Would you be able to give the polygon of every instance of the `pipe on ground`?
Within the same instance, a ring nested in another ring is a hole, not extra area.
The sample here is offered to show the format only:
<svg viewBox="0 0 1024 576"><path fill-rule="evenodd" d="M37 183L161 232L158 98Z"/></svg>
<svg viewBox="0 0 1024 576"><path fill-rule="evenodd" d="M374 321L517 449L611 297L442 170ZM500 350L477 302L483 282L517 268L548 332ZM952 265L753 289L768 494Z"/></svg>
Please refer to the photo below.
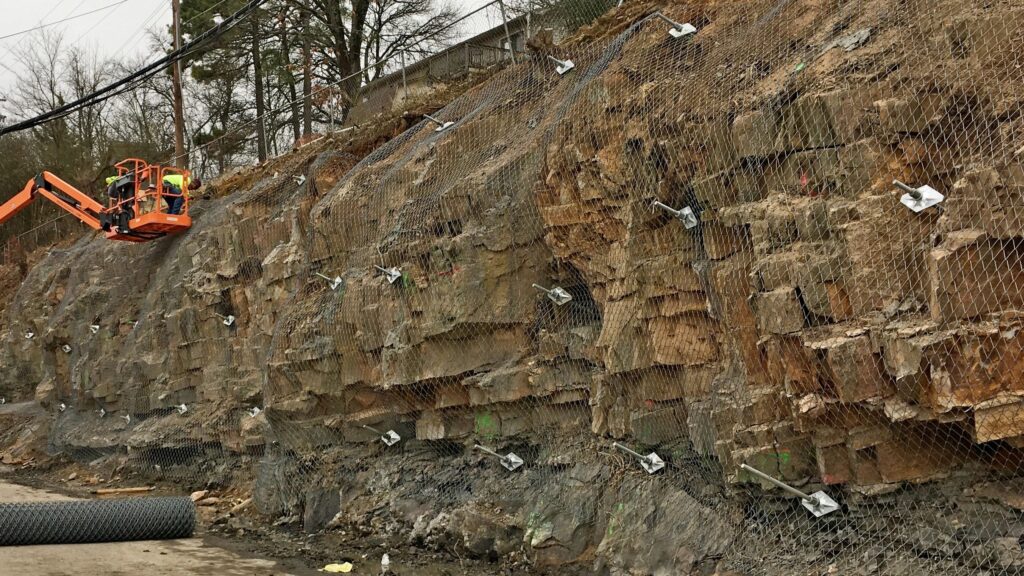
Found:
<svg viewBox="0 0 1024 576"><path fill-rule="evenodd" d="M148 498L12 503L0 503L0 546L85 543L186 538L192 536L195 526L195 506L189 497L154 497Z"/></svg>

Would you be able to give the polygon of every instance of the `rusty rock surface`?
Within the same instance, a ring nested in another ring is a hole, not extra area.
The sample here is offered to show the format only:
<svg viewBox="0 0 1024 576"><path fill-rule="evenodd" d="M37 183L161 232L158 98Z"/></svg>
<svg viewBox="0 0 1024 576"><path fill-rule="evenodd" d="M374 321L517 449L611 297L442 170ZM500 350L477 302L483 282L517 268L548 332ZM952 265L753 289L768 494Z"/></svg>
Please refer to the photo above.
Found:
<svg viewBox="0 0 1024 576"><path fill-rule="evenodd" d="M560 78L541 59L504 71L441 111L457 125L443 134L419 124L360 162L334 151L208 204L187 236L136 248L85 241L53 254L29 272L3 323L0 390L35 398L48 408L62 402L133 414L139 421L99 435L91 422L70 421L55 432L69 446L155 449L214 443L233 455L265 449L272 436L295 451L314 451L327 442L371 442L351 430L353 423L396 428L424 445L521 445L589 491L583 498L551 485L504 523L460 502L449 507L464 546L479 553L508 539L528 543L540 561L557 564L595 558L616 570L692 566L722 553L736 526L727 513L712 542L637 505L622 511L615 521L635 531L646 525L688 543L677 551L639 550L587 505L615 508L617 491L660 489L608 482L624 473L593 449L619 438L714 462L699 474L711 490L754 480L737 471L743 462L790 481L879 493L905 482L922 483L983 462L994 449L1019 459L1024 442L1023 229L1019 208L1024 176L1014 159L1009 93L972 80L1012 66L991 54L1020 47L1010 33L959 38L963 26L1019 21L1020 12L1000 5L985 13L949 0L934 4L949 19L921 18L917 33L940 44L907 54L895 2L874 0L863 10L810 1L786 4L768 34L747 19L749 9L720 2L676 12L679 20L703 22L693 42L680 45L649 23L626 28L611 46L575 52L577 75ZM929 183L948 194L944 209L915 214L900 204L892 179ZM261 506L284 514L304 497L286 494L288 480L276 467L262 476ZM450 529L432 524L421 503L401 512L425 542ZM675 492L649 496L703 516L716 504ZM846 52L833 47L840 21L849 30L872 29L867 41ZM692 231L650 205L693 206L701 223ZM530 285L563 286L574 298L556 307ZM519 527L484 545L472 530L479 525ZM578 498L572 522L551 502ZM401 277L389 284L376 267L399 267ZM570 448L572 466L557 459L559 438ZM245 418L250 406L263 407L264 416ZM180 418L173 408L183 403L195 408ZM343 280L336 291L319 275ZM817 50L790 50L797 39ZM752 54L749 33L763 41ZM965 52L953 63L950 46Z"/></svg>

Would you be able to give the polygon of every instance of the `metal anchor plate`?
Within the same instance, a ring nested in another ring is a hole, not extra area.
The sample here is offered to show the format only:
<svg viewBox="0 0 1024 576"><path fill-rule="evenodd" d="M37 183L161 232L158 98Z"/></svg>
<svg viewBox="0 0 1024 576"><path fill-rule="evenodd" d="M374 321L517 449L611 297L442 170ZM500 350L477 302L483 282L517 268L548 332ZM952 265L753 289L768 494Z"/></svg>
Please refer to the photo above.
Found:
<svg viewBox="0 0 1024 576"><path fill-rule="evenodd" d="M901 203L909 208L917 214L944 201L944 195L928 185L924 185L917 189L918 197L908 192L901 197Z"/></svg>
<svg viewBox="0 0 1024 576"><path fill-rule="evenodd" d="M670 28L669 33L672 37L677 38L682 38L693 34L697 32L696 27L689 23L685 23L678 26Z"/></svg>
<svg viewBox="0 0 1024 576"><path fill-rule="evenodd" d="M811 495L814 501L809 501L805 499L801 499L801 504L816 517L821 517L840 509L840 505L823 491L818 491Z"/></svg>
<svg viewBox="0 0 1024 576"><path fill-rule="evenodd" d="M401 441L401 437L393 430L389 430L381 436L380 439L385 445L389 447L394 445Z"/></svg>
<svg viewBox="0 0 1024 576"><path fill-rule="evenodd" d="M400 269L396 267L385 268L378 266L376 268L383 273L389 284L393 284L401 278L402 274Z"/></svg>
<svg viewBox="0 0 1024 576"><path fill-rule="evenodd" d="M524 461L520 457L515 454L510 452L509 454L501 458L500 461L501 465L510 471L514 471L523 465Z"/></svg>
<svg viewBox="0 0 1024 576"><path fill-rule="evenodd" d="M572 301L572 296L567 291L560 287L555 287L547 293L549 299L557 305L560 306Z"/></svg>
<svg viewBox="0 0 1024 576"><path fill-rule="evenodd" d="M691 208L687 206L678 212L678 218L683 224L686 229L694 229L698 224L698 220L696 215Z"/></svg>
<svg viewBox="0 0 1024 576"><path fill-rule="evenodd" d="M560 75L564 75L576 67L575 63L572 60L568 59L560 62L556 68L556 72Z"/></svg>
<svg viewBox="0 0 1024 576"><path fill-rule="evenodd" d="M657 453L653 452L640 460L640 464L647 473L654 474L665 468L665 462L659 457Z"/></svg>

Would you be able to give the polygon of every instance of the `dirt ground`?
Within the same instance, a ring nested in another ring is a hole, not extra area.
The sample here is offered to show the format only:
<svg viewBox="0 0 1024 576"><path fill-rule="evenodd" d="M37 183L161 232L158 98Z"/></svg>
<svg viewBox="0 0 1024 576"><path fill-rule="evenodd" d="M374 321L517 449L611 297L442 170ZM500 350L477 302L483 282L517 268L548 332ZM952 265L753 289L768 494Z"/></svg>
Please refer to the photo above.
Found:
<svg viewBox="0 0 1024 576"><path fill-rule="evenodd" d="M307 576L324 573L320 570L325 564L349 561L355 564L351 574L369 576L380 575L379 557L387 551L392 560L388 576L488 576L537 573L547 576L550 572L534 572L526 566L504 566L477 559L460 558L456 555L395 545L387 535L366 537L335 531L311 535L303 534L293 526L275 526L255 518L233 518L229 525L211 520L212 508L199 506L196 538L181 540L50 546L0 547L0 575L38 576L127 575L160 574L191 576ZM88 496L88 489L56 480L67 473L18 470L0 463L0 503L63 500ZM161 485L154 494L167 495L175 493Z"/></svg>
<svg viewBox="0 0 1024 576"><path fill-rule="evenodd" d="M225 545L210 536L179 540L49 546L0 547L0 573L27 576L135 575L152 574L166 574L204 576L306 576L317 572L295 565L286 565L273 561L243 556L240 552L221 547ZM65 496L41 490L8 483L0 479L0 502L49 501L70 499Z"/></svg>

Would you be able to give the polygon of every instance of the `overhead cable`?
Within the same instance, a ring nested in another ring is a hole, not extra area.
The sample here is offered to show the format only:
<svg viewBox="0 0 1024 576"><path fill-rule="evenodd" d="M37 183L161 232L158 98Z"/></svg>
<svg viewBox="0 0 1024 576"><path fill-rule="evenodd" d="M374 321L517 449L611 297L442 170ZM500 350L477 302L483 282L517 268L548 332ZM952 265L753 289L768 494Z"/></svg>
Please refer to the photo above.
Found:
<svg viewBox="0 0 1024 576"><path fill-rule="evenodd" d="M52 22L44 23L34 27L17 32L8 34L0 37L0 40L4 40L22 35L83 17L113 8L127 2L129 0L122 0L111 4L82 13L74 15Z"/></svg>
<svg viewBox="0 0 1024 576"><path fill-rule="evenodd" d="M220 36L229 30L240 20L268 0L250 0L247 4L217 25L184 46L149 64L130 75L74 101L34 117L0 129L0 135L26 130L65 116L82 108L96 104L123 92L123 88L135 82L150 78L165 67L182 59L209 40Z"/></svg>

